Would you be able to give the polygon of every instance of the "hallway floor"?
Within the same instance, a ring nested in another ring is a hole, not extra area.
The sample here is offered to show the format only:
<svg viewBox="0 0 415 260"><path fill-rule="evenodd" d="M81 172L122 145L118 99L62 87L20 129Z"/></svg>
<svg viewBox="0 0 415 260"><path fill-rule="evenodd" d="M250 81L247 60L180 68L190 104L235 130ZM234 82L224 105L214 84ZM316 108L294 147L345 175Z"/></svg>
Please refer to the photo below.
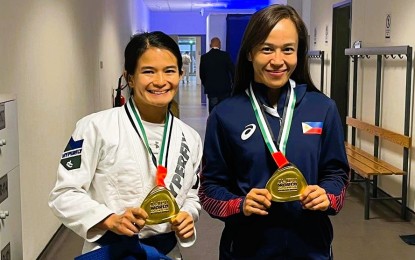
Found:
<svg viewBox="0 0 415 260"><path fill-rule="evenodd" d="M370 221L364 219L363 197L364 193L363 187L357 183L352 183L349 187L344 208L337 216L331 217L334 230L333 252L336 260L370 260L415 259L415 246L409 245L401 240L400 235L410 235L415 234L415 221L404 221L399 218L399 206L395 203L390 202L386 203L376 202L371 203ZM197 242L193 247L182 249L184 260L218 260L218 247L223 223L210 217L206 212L202 211L200 220L196 223L197 231ZM199 132L203 141L206 121L208 114L207 107L200 104L200 86L196 85L195 77L189 84L180 85L180 118ZM57 234L55 239L39 258L40 260L51 259L69 260L80 254L83 240L70 230L62 227Z"/></svg>

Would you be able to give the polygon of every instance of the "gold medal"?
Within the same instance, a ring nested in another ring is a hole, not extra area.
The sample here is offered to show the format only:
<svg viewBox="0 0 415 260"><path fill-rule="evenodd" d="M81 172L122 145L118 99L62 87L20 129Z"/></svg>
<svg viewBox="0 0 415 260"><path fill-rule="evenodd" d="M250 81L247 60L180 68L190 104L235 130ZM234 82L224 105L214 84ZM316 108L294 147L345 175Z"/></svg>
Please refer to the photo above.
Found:
<svg viewBox="0 0 415 260"><path fill-rule="evenodd" d="M283 202L299 200L301 194L307 186L307 183L304 177L298 168L289 163L289 162L285 156L286 146L296 103L295 89L295 82L291 79L289 80L290 86L287 91L287 95L285 101L283 116L280 123L280 129L278 139L275 144L275 139L273 133L270 129L270 125L263 110L263 106L260 106L253 90L252 85L250 86L248 94L259 126L264 140L278 168L267 182L266 189L272 194L272 201Z"/></svg>
<svg viewBox="0 0 415 260"><path fill-rule="evenodd" d="M306 187L307 183L304 177L297 167L289 165L275 171L274 173L268 181L266 185L266 189L271 193L272 197L272 201L281 202L286 202L290 201L299 200L300 195Z"/></svg>
<svg viewBox="0 0 415 260"><path fill-rule="evenodd" d="M175 199L168 189L162 186L157 186L152 189L143 202L141 206L147 213L149 217L146 220L146 224L150 225L163 223L168 222L173 218L179 213L179 207Z"/></svg>
<svg viewBox="0 0 415 260"><path fill-rule="evenodd" d="M140 139L142 140L146 147L153 163L157 167L156 176L156 186L152 189L144 200L140 207L146 211L149 217L146 220L146 224L151 225L168 222L179 213L179 207L174 197L171 193L165 186L164 180L167 175L167 156L173 124L173 117L168 110L166 114L163 135L158 161L157 163L156 158L149 145L147 136L139 113L135 106L133 99L131 97L129 103L127 106L127 113L135 115L134 127Z"/></svg>

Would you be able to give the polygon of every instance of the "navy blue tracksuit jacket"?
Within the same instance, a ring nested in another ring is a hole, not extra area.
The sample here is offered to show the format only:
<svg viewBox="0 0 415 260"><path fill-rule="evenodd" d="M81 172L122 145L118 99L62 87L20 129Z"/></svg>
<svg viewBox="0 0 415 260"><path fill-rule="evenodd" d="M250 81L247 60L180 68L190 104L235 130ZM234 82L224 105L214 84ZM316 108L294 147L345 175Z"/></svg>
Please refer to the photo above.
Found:
<svg viewBox="0 0 415 260"><path fill-rule="evenodd" d="M333 100L318 91L309 90L306 85L297 85L295 89L296 103L285 153L288 160L299 168L309 185L318 185L326 190L330 203L329 209L325 212L304 210L299 201L279 203L274 201L267 216L253 215L248 217L243 214L242 207L245 196L253 188L265 188L266 183L277 168L264 141L247 94L241 93L220 103L208 118L204 147L204 167L201 177L201 188L199 192L203 208L213 217L226 222L222 235L220 249L220 259L331 259L331 245L333 237L333 231L329 216L337 214L343 205L345 193L349 182L349 168L344 146L343 131L337 108ZM280 128L280 118L265 113L274 135L277 138ZM266 86L255 83L253 88L260 103L266 104ZM289 83L282 88L277 110L282 116ZM309 128L316 125L322 129Z"/></svg>

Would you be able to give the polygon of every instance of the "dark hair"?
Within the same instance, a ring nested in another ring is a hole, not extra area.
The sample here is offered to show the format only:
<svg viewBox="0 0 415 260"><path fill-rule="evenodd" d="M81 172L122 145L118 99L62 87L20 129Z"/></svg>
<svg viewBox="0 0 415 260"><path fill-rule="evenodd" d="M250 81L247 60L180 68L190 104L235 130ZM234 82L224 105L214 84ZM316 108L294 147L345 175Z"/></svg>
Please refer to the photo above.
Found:
<svg viewBox="0 0 415 260"><path fill-rule="evenodd" d="M139 34L133 36L130 41L127 45L125 49L124 55L125 61L124 67L127 74L126 77L130 75L134 75L137 65L138 60L147 49L151 47L154 47L167 50L171 52L176 58L179 71L179 74L182 74L182 58L180 50L177 43L171 37L164 33L160 31L155 31L153 32L147 32Z"/></svg>
<svg viewBox="0 0 415 260"><path fill-rule="evenodd" d="M237 93L241 92L248 88L251 82L254 78L254 74L252 62L248 60L248 55L253 48L264 42L276 24L283 19L290 19L294 24L297 30L299 41L297 55L297 66L292 75L290 77L299 84L307 84L309 89L317 90L311 79L309 69L307 53L308 51L308 32L305 24L296 11L289 5L271 5L254 13L251 18L244 33L241 45L239 52L235 75L235 85L234 92Z"/></svg>

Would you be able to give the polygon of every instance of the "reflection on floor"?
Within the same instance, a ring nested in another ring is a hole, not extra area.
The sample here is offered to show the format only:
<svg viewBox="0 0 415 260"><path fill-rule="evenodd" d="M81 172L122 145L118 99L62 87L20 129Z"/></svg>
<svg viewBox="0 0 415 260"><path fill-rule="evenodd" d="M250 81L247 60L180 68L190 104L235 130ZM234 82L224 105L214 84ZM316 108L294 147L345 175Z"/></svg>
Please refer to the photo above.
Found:
<svg viewBox="0 0 415 260"><path fill-rule="evenodd" d="M364 220L363 210L363 187L356 183L352 183L349 187L344 208L337 216L331 217L334 229L333 251L335 259L342 260L368 260L415 259L415 246L408 245L400 239L399 235L415 234L415 225L414 221L405 222L399 218L399 206L390 201L386 204L377 201L371 204L370 220ZM192 247L182 249L184 260L213 260L218 259L218 247L223 223L210 217L206 212L202 211L200 219L196 224L197 228L197 243ZM191 82L180 86L180 118L198 131L203 140L206 121L208 114L206 105L201 105L200 87L193 77ZM83 240L68 229L63 228L39 259L51 259L69 260L80 254Z"/></svg>

